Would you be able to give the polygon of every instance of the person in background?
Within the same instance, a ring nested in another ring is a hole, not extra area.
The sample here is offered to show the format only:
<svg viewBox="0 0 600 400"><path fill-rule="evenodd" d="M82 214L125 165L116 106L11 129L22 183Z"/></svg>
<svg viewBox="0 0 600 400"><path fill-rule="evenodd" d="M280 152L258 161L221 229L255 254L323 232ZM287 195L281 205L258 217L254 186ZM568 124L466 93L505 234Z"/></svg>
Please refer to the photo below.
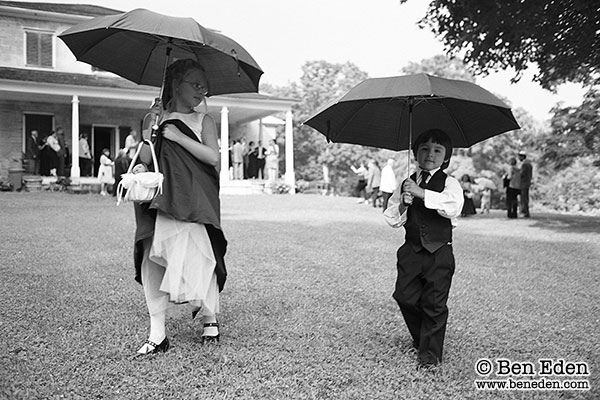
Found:
<svg viewBox="0 0 600 400"><path fill-rule="evenodd" d="M279 148L275 140L271 139L268 146L266 150L265 163L265 167L267 171L267 176L269 181L274 182L277 180L277 173L279 165L279 157L278 159L279 152Z"/></svg>
<svg viewBox="0 0 600 400"><path fill-rule="evenodd" d="M359 197L357 203L367 202L369 195L366 190L367 183L368 171L363 161L361 161L358 168L357 168L352 165L350 167L353 172L357 175L358 179L355 189L356 196Z"/></svg>
<svg viewBox="0 0 600 400"><path fill-rule="evenodd" d="M126 173L129 167L130 161L128 154L128 149L124 148L119 150L117 156L114 163L114 182L112 194L113 197L116 197L117 193L117 188L119 183L122 179L122 175Z"/></svg>
<svg viewBox="0 0 600 400"><path fill-rule="evenodd" d="M481 198L481 214L485 213L484 212L489 214L491 207L491 198L492 192L491 188L487 186L483 188Z"/></svg>
<svg viewBox="0 0 600 400"><path fill-rule="evenodd" d="M199 313L202 317L203 327L200 339L202 343L218 342L220 337L219 325L216 317L220 309L220 292L224 286L227 275L224 260L227 243L220 225L219 174L218 168L220 156L216 123L210 115L195 110L210 92L210 85L203 68L197 61L190 59L178 59L167 68L162 98L149 111L160 124L156 142L156 155L164 177L163 191L150 203L134 203L136 222L134 260L137 282L142 284L150 318L150 330L148 339L136 352L141 356L167 351L170 345L165 326L167 309L178 304L189 304L192 308L192 319ZM153 164L148 145L144 145L132 173L147 172Z"/></svg>
<svg viewBox="0 0 600 400"><path fill-rule="evenodd" d="M53 151L47 151L47 157L49 160L49 164L50 168L49 175L52 176L57 176L58 169L59 163L59 154L61 154L61 147L58 140L56 131L52 131L50 135L46 139L46 145L48 149ZM64 162L63 167L64 169Z"/></svg>
<svg viewBox="0 0 600 400"><path fill-rule="evenodd" d="M251 179L258 179L258 149L255 145L254 141L250 141L248 145L248 177Z"/></svg>
<svg viewBox="0 0 600 400"><path fill-rule="evenodd" d="M244 146L238 138L233 141L233 145L231 149L231 157L233 172L233 180L243 180L243 156Z"/></svg>
<svg viewBox="0 0 600 400"><path fill-rule="evenodd" d="M114 182L113 173L113 169L114 163L110 157L110 152L108 148L104 148L102 151L98 173L98 177L101 185L101 189L100 194L105 197L108 194L107 189L107 185Z"/></svg>
<svg viewBox="0 0 600 400"><path fill-rule="evenodd" d="M263 146L261 140L258 140L257 149L257 171L258 171L257 175L258 179L265 179L265 177L264 170L266 161L265 160L265 156L266 150Z"/></svg>
<svg viewBox="0 0 600 400"><path fill-rule="evenodd" d="M67 159L69 155L65 140L65 136L63 128L59 126L56 130L56 137L58 141L60 148L57 152L57 163L56 172L57 176L64 177L66 173L66 169L65 167L69 164Z"/></svg>
<svg viewBox="0 0 600 400"><path fill-rule="evenodd" d="M53 168L52 164L52 160L54 156L53 151L48 144L48 136L43 136L39 143L40 154L39 155L40 161L40 165L39 174L42 176L51 176L51 168Z"/></svg>
<svg viewBox="0 0 600 400"><path fill-rule="evenodd" d="M128 157L131 160L134 156L138 146L141 140L141 137L136 130L132 130L126 138L125 141L124 147L127 151Z"/></svg>
<svg viewBox="0 0 600 400"><path fill-rule="evenodd" d="M474 193L472 185L472 180L468 174L464 174L461 178L460 184L463 189L464 203L461 213L461 217L467 217L476 214L476 210L473 199L474 197Z"/></svg>
<svg viewBox="0 0 600 400"><path fill-rule="evenodd" d="M40 168L40 146L38 134L38 130L32 130L30 134L29 140L27 142L27 146L26 157L28 160L28 173L38 175Z"/></svg>
<svg viewBox="0 0 600 400"><path fill-rule="evenodd" d="M370 196L370 202L373 207L377 207L377 199L379 196L379 191L381 179L381 173L378 162L374 159L369 161L368 166L367 185L366 189Z"/></svg>
<svg viewBox="0 0 600 400"><path fill-rule="evenodd" d="M531 164L527 158L527 154L522 150L518 155L520 162L521 160L520 177L520 194L521 212L525 218L530 218L529 203L529 190L532 182L532 178L533 168Z"/></svg>
<svg viewBox="0 0 600 400"><path fill-rule="evenodd" d="M79 138L79 155L80 175L83 177L88 177L92 175L92 157L89 146L86 133L80 133Z"/></svg>
<svg viewBox="0 0 600 400"><path fill-rule="evenodd" d="M442 362L443 347L448 316L447 302L452 279L455 269L455 260L452 247L452 232L462 209L464 199L462 188L457 180L443 171L448 167L452 152L451 140L443 130L431 129L420 134L415 141L412 149L418 165L417 171L401 184L394 192L384 213L385 220L393 228L405 227L405 243L397 250L397 279L393 297L398 304L412 338L412 347L417 350L418 369L429 370Z"/></svg>
<svg viewBox="0 0 600 400"><path fill-rule="evenodd" d="M397 186L396 178L395 173L393 167L394 163L394 159L388 159L385 166L381 169L381 182L379 190L380 190L382 194L383 204L383 210L384 212L387 208L389 200Z"/></svg>
<svg viewBox="0 0 600 400"><path fill-rule="evenodd" d="M248 143L247 142L245 137L242 137L241 141L243 146L243 177L244 179L248 179L250 178L249 173L249 160L250 148Z"/></svg>
<svg viewBox="0 0 600 400"><path fill-rule="evenodd" d="M518 217L518 198L520 191L520 171L517 165L516 158L512 157L509 160L509 165L506 173L503 179L505 183L506 187L506 195L507 217L513 219Z"/></svg>

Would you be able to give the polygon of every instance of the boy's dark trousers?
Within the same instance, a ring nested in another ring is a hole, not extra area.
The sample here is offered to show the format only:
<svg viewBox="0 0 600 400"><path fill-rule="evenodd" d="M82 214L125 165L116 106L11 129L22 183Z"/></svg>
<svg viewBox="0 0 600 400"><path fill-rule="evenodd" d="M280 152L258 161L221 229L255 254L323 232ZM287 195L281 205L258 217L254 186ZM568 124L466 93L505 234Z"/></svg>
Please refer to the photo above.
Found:
<svg viewBox="0 0 600 400"><path fill-rule="evenodd" d="M395 290L393 297L399 305L404 318L418 351L418 359L420 364L436 364L442 361L443 344L448 316L447 302L452 278L455 268L455 262L451 244L446 244L432 253L423 248L417 252L409 242L405 242L399 249L397 253L397 263L398 275Z"/></svg>

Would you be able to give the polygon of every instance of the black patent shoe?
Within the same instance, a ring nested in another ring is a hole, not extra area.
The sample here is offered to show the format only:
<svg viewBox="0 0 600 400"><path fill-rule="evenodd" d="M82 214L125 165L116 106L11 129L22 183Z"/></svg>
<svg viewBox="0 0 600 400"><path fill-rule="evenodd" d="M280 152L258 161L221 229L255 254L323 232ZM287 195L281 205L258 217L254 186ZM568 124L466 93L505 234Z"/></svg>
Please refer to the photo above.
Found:
<svg viewBox="0 0 600 400"><path fill-rule="evenodd" d="M142 347L137 351L137 356L143 356L160 353L160 352L164 353L169 349L170 343L167 337L159 344L158 344L146 339L146 341Z"/></svg>
<svg viewBox="0 0 600 400"><path fill-rule="evenodd" d="M204 344L219 342L220 340L220 333L217 333L217 335L205 335L204 332L201 338L201 343ZM203 324L203 328L216 327L218 330L219 326L218 322L212 322L210 323L205 323Z"/></svg>

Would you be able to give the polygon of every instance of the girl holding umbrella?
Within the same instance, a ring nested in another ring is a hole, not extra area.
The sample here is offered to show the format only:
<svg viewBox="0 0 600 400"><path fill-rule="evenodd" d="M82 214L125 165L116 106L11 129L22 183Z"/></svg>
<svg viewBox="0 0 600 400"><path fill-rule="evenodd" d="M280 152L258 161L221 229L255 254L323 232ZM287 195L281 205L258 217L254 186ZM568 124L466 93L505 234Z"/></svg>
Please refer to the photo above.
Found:
<svg viewBox="0 0 600 400"><path fill-rule="evenodd" d="M196 61L189 59L175 61L167 68L161 106L154 106L151 111L160 121L155 147L159 166L164 176L163 192L150 203L139 203L135 205L136 221L135 250L136 280L143 285L150 318L150 333L148 339L137 352L142 355L168 351L169 345L165 325L167 309L174 304L189 303L193 308L192 317L199 313L203 316L202 343L219 340L219 328L216 317L219 310L219 293L223 288L226 274L224 260L226 241L220 226L220 206L218 194L218 171L219 153L216 124L210 116L195 110L209 92L209 87L203 67ZM152 163L148 145L132 172L144 172Z"/></svg>

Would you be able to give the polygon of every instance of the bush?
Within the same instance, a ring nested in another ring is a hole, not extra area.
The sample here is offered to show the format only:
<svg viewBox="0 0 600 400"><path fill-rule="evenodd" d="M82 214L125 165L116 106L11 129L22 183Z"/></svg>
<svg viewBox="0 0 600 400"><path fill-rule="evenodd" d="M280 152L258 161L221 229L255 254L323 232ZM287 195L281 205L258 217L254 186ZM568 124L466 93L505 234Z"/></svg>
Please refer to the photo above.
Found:
<svg viewBox="0 0 600 400"><path fill-rule="evenodd" d="M573 212L596 212L600 211L600 168L593 165L593 160L589 157L578 159L570 166L551 175L540 177L539 184L534 187L532 193L533 199L546 207L556 211Z"/></svg>
<svg viewBox="0 0 600 400"><path fill-rule="evenodd" d="M283 181L284 180L279 180L275 182L269 182L265 183L265 191L275 194L286 194L290 192L291 188L291 186Z"/></svg>
<svg viewBox="0 0 600 400"><path fill-rule="evenodd" d="M304 180L300 179L296 181L296 193L302 193L309 188L309 182L308 182Z"/></svg>

